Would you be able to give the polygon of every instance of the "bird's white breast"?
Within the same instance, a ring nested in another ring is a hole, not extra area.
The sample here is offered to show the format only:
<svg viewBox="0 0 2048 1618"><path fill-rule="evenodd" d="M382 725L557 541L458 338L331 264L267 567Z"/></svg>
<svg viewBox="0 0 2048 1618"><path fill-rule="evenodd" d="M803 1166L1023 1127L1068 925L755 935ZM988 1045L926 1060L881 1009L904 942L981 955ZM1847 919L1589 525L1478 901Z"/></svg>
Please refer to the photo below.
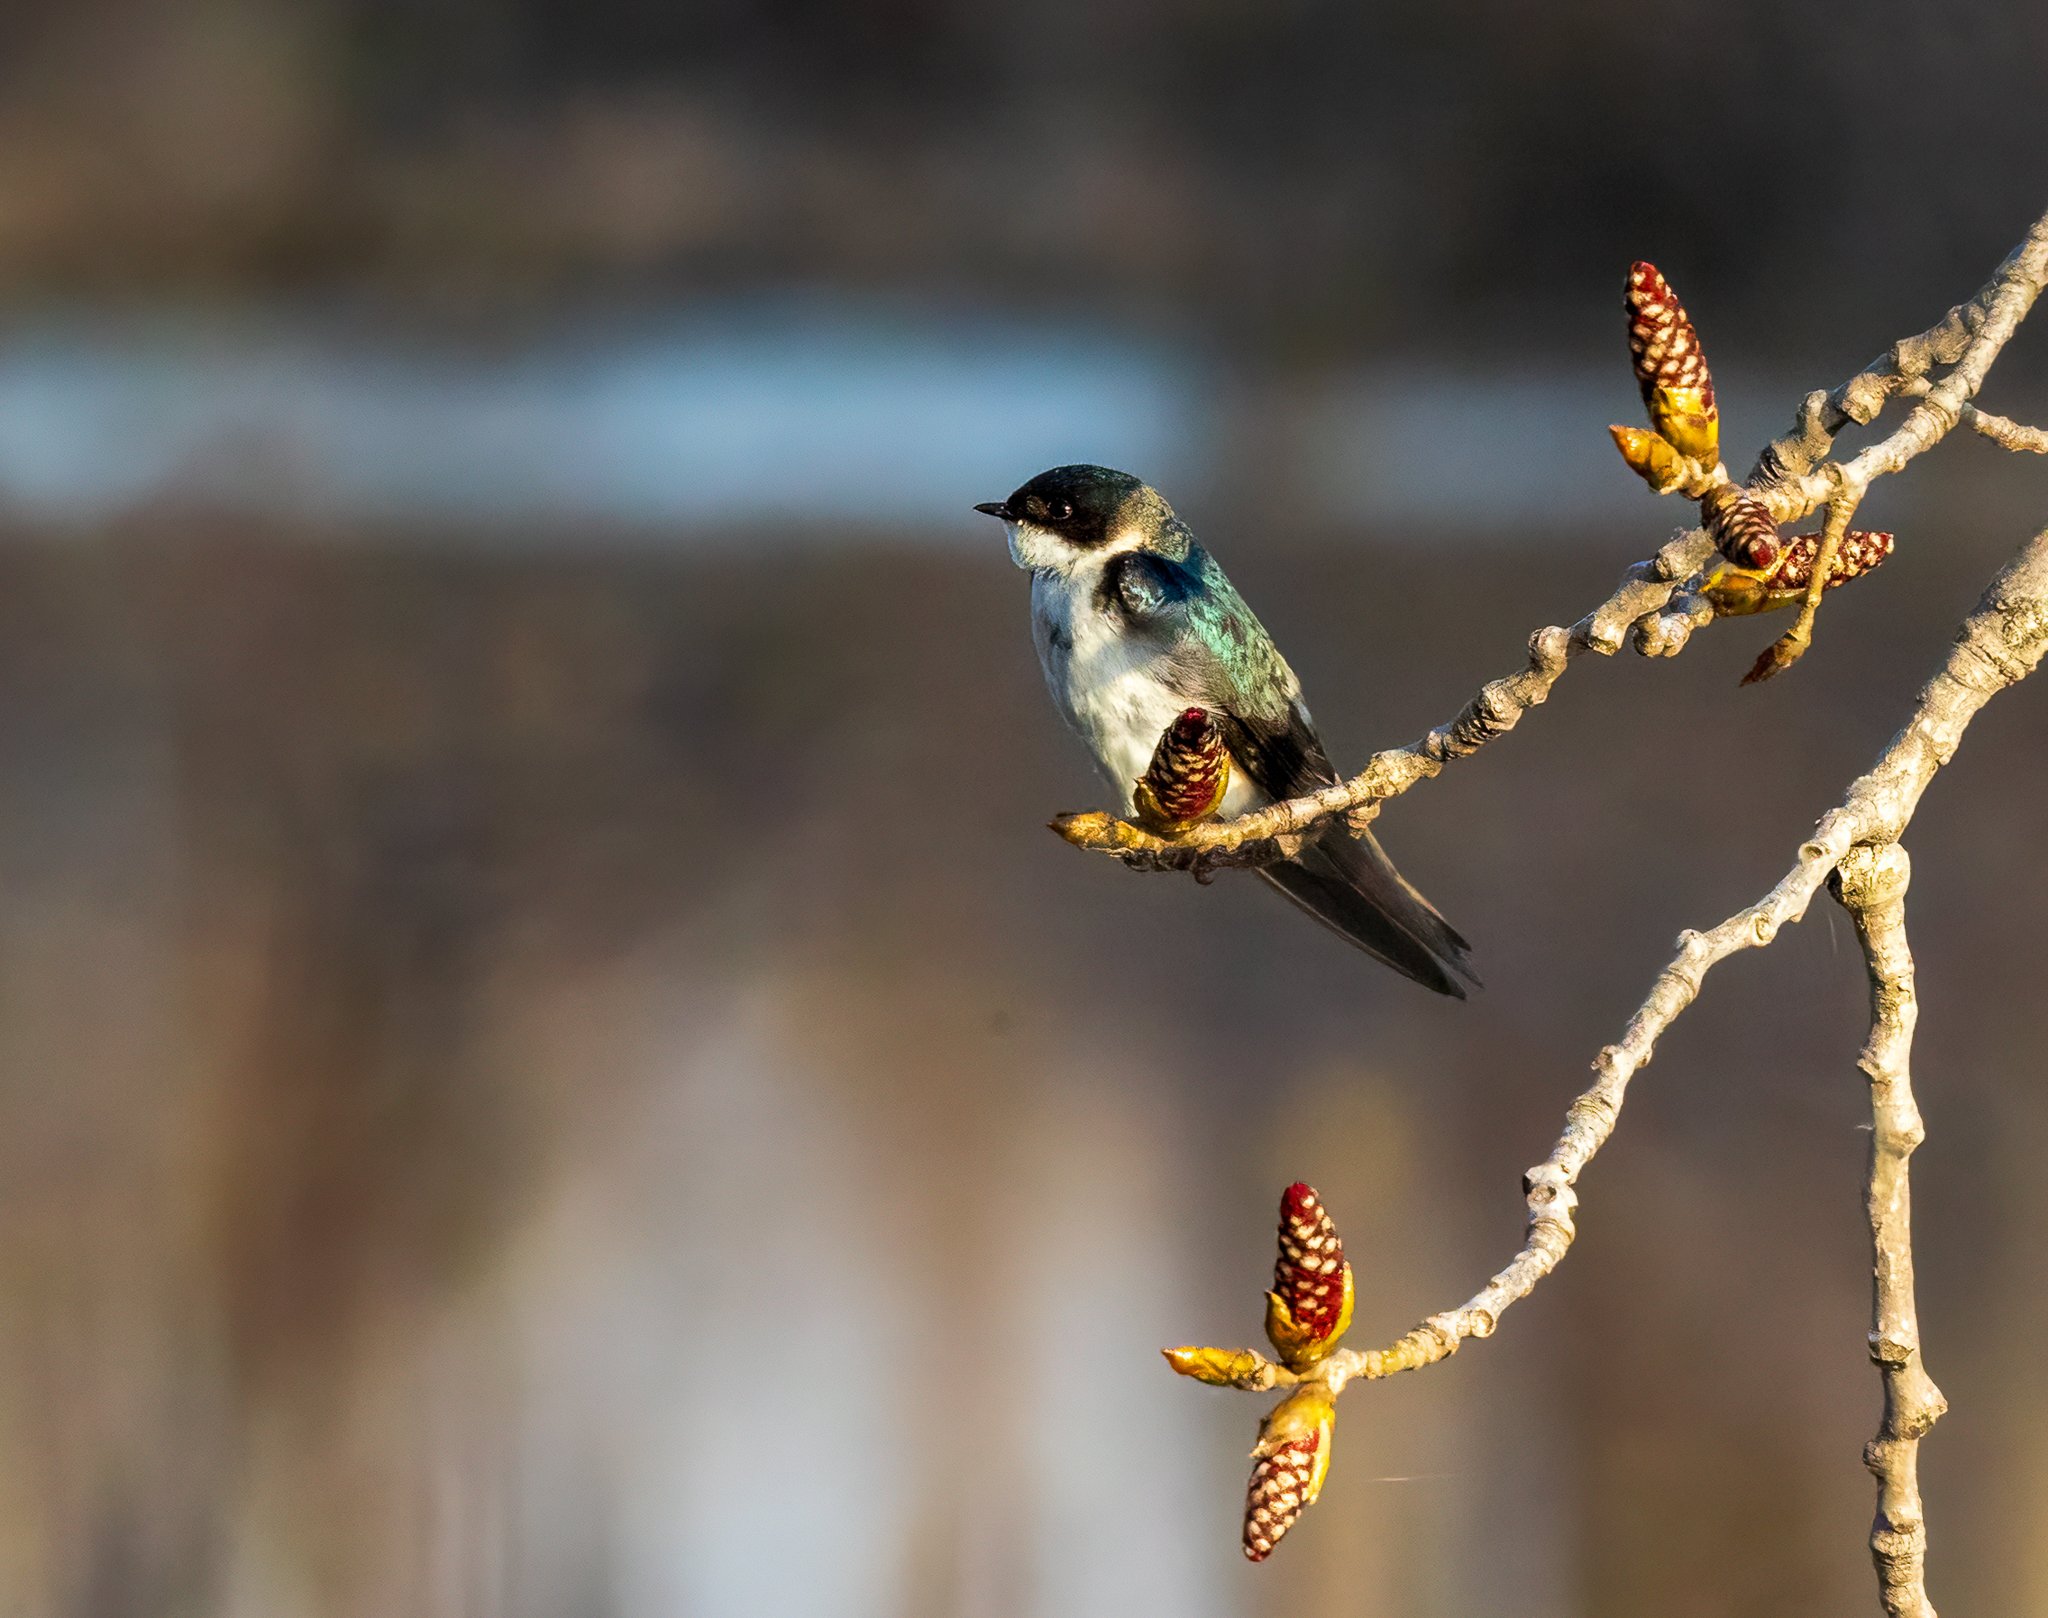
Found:
<svg viewBox="0 0 2048 1618"><path fill-rule="evenodd" d="M1126 813L1133 809L1133 784L1143 775L1165 730L1191 702L1174 686L1169 658L1155 643L1128 634L1100 605L1100 579L1107 558L1091 557L1065 572L1035 572L1032 587L1034 639L1052 696L1069 726L1087 742ZM1241 771L1234 771L1222 812L1235 815L1263 800Z"/></svg>

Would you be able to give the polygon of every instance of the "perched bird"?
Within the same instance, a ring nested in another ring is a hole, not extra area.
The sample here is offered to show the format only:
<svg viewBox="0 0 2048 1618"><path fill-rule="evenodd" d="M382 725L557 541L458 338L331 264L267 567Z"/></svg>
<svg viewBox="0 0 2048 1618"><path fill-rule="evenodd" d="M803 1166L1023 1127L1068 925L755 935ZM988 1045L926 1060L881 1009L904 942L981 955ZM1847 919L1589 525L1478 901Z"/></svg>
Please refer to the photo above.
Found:
<svg viewBox="0 0 2048 1618"><path fill-rule="evenodd" d="M1034 640L1052 696L1067 723L1088 743L1127 814L1136 813L1136 790L1165 732L1191 708L1207 709L1222 729L1231 765L1220 811L1228 816L1329 785L1338 779L1303 702L1297 678L1230 581L1160 494L1125 472L1076 464L1042 472L1005 500L974 507L1004 522L1013 560L1031 573ZM1466 942L1397 871L1374 838L1332 824L1294 859L1261 868L1260 875L1307 912L1377 959L1437 992L1463 998L1461 978L1476 985Z"/></svg>

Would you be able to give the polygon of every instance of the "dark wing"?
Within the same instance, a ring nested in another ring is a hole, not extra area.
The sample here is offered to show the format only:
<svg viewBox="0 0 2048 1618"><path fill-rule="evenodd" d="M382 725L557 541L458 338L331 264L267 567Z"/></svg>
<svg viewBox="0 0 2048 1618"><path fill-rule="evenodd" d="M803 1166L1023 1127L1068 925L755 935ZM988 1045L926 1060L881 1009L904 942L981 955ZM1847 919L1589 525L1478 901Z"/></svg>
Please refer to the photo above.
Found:
<svg viewBox="0 0 2048 1618"><path fill-rule="evenodd" d="M1230 711L1221 721L1233 755L1252 780L1271 798L1289 798L1312 792L1339 780L1304 705L1297 696L1276 713Z"/></svg>
<svg viewBox="0 0 2048 1618"><path fill-rule="evenodd" d="M1269 798L1295 797L1338 780L1300 696L1298 681L1254 615L1207 553L1192 544L1184 561L1145 551L1117 556L1103 573L1104 600L1123 616L1127 633L1154 638L1170 658L1177 693L1216 714L1237 765ZM1463 998L1460 976L1475 983L1464 939L1403 879L1370 833L1357 837L1334 825L1292 861L1265 868L1259 873L1297 905L1366 952L1435 991Z"/></svg>
<svg viewBox="0 0 2048 1618"><path fill-rule="evenodd" d="M1370 832L1355 836L1341 825L1331 825L1294 860L1263 868L1260 874L1298 906L1372 956L1438 993L1464 998L1460 977L1476 985L1467 942L1398 871ZM1231 720L1223 726L1235 759L1270 797L1299 796L1336 779L1305 712L1295 703L1285 728Z"/></svg>
<svg viewBox="0 0 2048 1618"><path fill-rule="evenodd" d="M1476 985L1466 941L1398 871L1370 832L1354 837L1342 825L1333 825L1294 860L1262 869L1261 875L1301 908L1374 957L1434 991L1464 998L1460 977ZM1338 778L1299 694L1297 679L1218 569L1213 583L1200 594L1201 609L1213 615L1201 643L1222 648L1207 684L1211 710L1217 713L1236 764L1270 798L1296 797L1334 783ZM1240 668L1251 677L1231 677Z"/></svg>

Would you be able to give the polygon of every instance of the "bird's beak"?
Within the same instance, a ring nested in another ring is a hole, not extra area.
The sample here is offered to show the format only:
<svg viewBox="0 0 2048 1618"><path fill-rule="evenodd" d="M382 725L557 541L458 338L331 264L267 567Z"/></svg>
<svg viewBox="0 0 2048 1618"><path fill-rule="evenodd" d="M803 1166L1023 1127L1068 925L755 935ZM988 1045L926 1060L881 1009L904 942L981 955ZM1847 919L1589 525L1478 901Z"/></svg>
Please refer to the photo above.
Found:
<svg viewBox="0 0 2048 1618"><path fill-rule="evenodd" d="M1005 520L1010 520L1012 515L1006 502L986 502L977 504L972 508L977 512Z"/></svg>

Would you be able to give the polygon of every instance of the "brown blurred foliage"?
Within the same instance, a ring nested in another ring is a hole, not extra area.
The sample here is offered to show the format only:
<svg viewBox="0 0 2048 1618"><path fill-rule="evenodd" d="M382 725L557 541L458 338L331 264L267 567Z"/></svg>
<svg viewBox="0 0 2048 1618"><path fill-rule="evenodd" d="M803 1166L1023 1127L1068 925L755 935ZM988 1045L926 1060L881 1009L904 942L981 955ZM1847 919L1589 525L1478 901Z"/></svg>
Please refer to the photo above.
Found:
<svg viewBox="0 0 2048 1618"><path fill-rule="evenodd" d="M1249 358L1324 359L1436 329L1430 348L1525 339L1534 320L1568 318L1619 263L1647 254L1681 272L1694 302L1750 341L1799 340L1815 295L1882 332L1981 276L1986 251L2036 210L2037 173L1987 154L2039 150L2038 81L2048 65L2048 15L2020 6L1930 8L1893 0L1860 7L1853 27L1821 1L1525 7L1501 0L1422 7L1152 0L1112 7L959 0L715 0L663 6L616 0L80 0L13 7L0 23L0 288L44 295L353 287L450 316L517 312L562 296L643 296L785 281L1097 305L1200 325Z"/></svg>
<svg viewBox="0 0 2048 1618"><path fill-rule="evenodd" d="M991 560L829 553L808 562L339 550L257 528L162 515L56 550L18 533L3 555L7 1021L4 1408L12 1597L34 1612L761 1611L851 1597L829 1525L867 1524L874 1599L901 1613L1117 1611L1136 1580L1247 1612L1325 1598L1360 1612L1766 1613L1863 1599L1865 1481L1854 1460L1876 1393L1861 1354L1859 967L1825 915L1726 974L1645 1076L1621 1137L1586 1187L1581 1251L1502 1336L1436 1373L1368 1390L1347 1413L1347 1469L1271 1570L1235 1569L1236 1401L1207 1403L1156 1364L1157 1342L1253 1335L1272 1185L1309 1173L1354 1231L1362 1335L1388 1334L1467 1289L1515 1234L1515 1180L1673 931L1740 903L1883 738L1989 558L1990 539L1900 553L1879 589L1839 601L1826 651L1760 699L1733 691L1746 624L1716 632L1676 664L1597 668L1480 766L1390 810L1383 834L1481 946L1488 991L1452 1008L1358 963L1241 880L1202 890L1075 857L1037 822L1088 792L1022 653L1019 581ZM2031 822L2042 710L2027 693L1988 713L1916 823L1929 1146L1918 1163L1928 1352L1956 1406L1928 1455L1942 1585L1965 1604L2022 1604L2045 1576L2029 1530L2044 1502L2030 1292L2039 1088L2014 1060L2047 890L2005 855ZM1342 752L1420 728L1539 617L1593 597L1627 541L1579 535L1580 555L1486 554L1498 594L1461 594L1471 555L1420 557L1359 542L1246 552L1237 572L1298 656ZM656 1477L728 1477L735 1444L785 1485L705 1516ZM746 1364L796 1390L794 1414L747 1394ZM810 1562L777 1557L777 1530L813 1539ZM1455 598L1466 603L1455 638L1426 627ZM1700 1223L1710 1188L1735 1227Z"/></svg>

